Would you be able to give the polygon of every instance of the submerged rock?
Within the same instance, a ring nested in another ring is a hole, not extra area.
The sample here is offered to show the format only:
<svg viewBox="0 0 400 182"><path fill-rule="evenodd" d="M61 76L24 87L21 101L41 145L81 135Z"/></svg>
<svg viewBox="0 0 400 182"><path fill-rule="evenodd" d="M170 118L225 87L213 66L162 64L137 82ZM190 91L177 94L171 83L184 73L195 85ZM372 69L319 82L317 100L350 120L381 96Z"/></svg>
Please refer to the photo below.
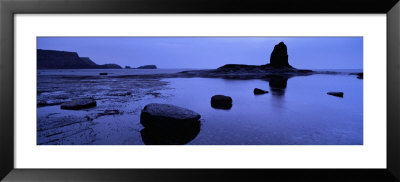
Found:
<svg viewBox="0 0 400 182"><path fill-rule="evenodd" d="M61 109L73 110L77 110L87 108L95 107L96 105L96 101L93 99L75 99L77 100L72 100L72 101L61 104Z"/></svg>
<svg viewBox="0 0 400 182"><path fill-rule="evenodd" d="M344 93L342 92L329 92L326 94L338 97L343 97L344 95Z"/></svg>
<svg viewBox="0 0 400 182"><path fill-rule="evenodd" d="M145 106L141 112L140 122L145 128L149 128L157 130L170 131L183 131L189 127L189 128L193 125L197 123L201 116L201 115L195 112L185 108L179 107L174 105L166 104L151 103Z"/></svg>
<svg viewBox="0 0 400 182"><path fill-rule="evenodd" d="M228 96L220 95L214 95L213 97L212 95L211 101L211 105L213 108L222 109L230 109L232 106L232 98Z"/></svg>
<svg viewBox="0 0 400 182"><path fill-rule="evenodd" d="M258 88L255 88L253 92L254 92L255 95L258 95L267 93L269 92Z"/></svg>
<svg viewBox="0 0 400 182"><path fill-rule="evenodd" d="M292 66L289 65L288 60L287 48L285 44L282 42L278 43L280 44L275 45L275 46L271 54L270 59L270 66L277 68L282 68L287 67L291 68Z"/></svg>

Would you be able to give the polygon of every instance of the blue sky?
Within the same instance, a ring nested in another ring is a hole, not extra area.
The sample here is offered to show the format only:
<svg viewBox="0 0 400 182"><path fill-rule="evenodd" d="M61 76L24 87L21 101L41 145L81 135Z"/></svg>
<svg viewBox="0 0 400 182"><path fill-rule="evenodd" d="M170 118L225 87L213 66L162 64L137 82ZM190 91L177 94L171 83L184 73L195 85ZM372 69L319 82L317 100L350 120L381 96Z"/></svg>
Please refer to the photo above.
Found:
<svg viewBox="0 0 400 182"><path fill-rule="evenodd" d="M216 68L225 64L250 64L259 65L269 63L269 58L274 46L282 41L288 46L289 63L296 68L311 69L363 69L363 37L37 37L37 49L58 50L76 52L82 57L89 57L98 64L115 63L124 67L125 65L136 67L143 65L154 64L161 68Z"/></svg>

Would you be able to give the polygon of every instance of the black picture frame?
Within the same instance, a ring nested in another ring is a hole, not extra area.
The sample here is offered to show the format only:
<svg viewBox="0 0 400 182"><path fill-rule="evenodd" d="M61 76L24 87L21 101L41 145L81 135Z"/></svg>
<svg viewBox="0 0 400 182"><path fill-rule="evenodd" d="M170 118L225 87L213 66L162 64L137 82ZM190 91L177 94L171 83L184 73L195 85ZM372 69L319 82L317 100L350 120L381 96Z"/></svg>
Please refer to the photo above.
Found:
<svg viewBox="0 0 400 182"><path fill-rule="evenodd" d="M287 0L187 0L93 0L0 0L0 119L0 179L7 181L222 181L238 180L243 181L400 181L400 142L399 105L400 51L400 3L396 0L388 0L384 1L372 0L305 0L301 1ZM19 13L23 14L40 13L118 13L232 13L236 14L263 13L312 13L317 15L321 13L381 13L387 15L387 169L381 169L14 169L14 15Z"/></svg>

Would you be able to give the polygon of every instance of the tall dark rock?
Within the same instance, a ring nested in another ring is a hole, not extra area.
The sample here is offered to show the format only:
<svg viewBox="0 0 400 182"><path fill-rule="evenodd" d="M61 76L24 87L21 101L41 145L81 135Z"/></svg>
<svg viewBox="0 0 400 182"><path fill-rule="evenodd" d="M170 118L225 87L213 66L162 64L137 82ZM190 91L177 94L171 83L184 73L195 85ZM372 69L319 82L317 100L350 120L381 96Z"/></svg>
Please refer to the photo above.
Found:
<svg viewBox="0 0 400 182"><path fill-rule="evenodd" d="M275 45L275 46L271 54L270 59L270 66L277 68L286 68L289 67L289 68L293 67L289 65L288 60L287 48L285 44L282 42L278 43L280 44Z"/></svg>

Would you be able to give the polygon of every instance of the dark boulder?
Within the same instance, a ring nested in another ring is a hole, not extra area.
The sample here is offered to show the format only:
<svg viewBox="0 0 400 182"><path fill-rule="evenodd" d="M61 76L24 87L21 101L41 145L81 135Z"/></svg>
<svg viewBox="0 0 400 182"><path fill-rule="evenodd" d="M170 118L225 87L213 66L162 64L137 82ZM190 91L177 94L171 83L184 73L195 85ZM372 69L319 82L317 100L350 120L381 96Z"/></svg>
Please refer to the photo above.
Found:
<svg viewBox="0 0 400 182"><path fill-rule="evenodd" d="M259 95L264 94L269 92L258 88L255 88L253 92L254 92L254 95Z"/></svg>
<svg viewBox="0 0 400 182"><path fill-rule="evenodd" d="M93 99L78 99L68 102L64 102L66 103L61 104L61 109L72 110L77 110L87 108L95 107L96 105L96 101Z"/></svg>
<svg viewBox="0 0 400 182"><path fill-rule="evenodd" d="M344 93L342 92L329 92L326 94L338 97L343 97L344 95Z"/></svg>
<svg viewBox="0 0 400 182"><path fill-rule="evenodd" d="M289 67L289 68L293 67L289 65L288 60L287 48L285 44L282 42L278 43L280 44L275 45L275 46L271 54L270 59L270 66L277 68L282 68Z"/></svg>
<svg viewBox="0 0 400 182"><path fill-rule="evenodd" d="M232 98L228 96L220 95L214 95L213 97L212 95L211 101L211 105L213 108L222 109L230 109L232 106Z"/></svg>
<svg viewBox="0 0 400 182"><path fill-rule="evenodd" d="M197 113L188 109L187 109L173 105L167 104L152 103L145 106L141 112L140 123L146 128L150 128L154 130L172 131L184 131L188 128L192 127L193 125L197 123L201 116Z"/></svg>

